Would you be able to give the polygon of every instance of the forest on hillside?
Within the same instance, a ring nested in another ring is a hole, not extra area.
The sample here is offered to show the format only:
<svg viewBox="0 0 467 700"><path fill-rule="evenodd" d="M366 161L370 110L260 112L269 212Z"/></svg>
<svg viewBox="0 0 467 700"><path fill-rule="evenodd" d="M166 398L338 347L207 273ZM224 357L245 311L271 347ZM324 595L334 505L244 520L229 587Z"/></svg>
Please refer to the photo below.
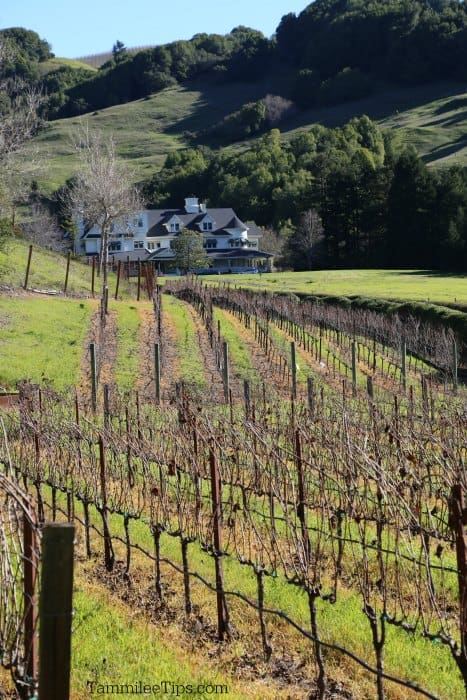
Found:
<svg viewBox="0 0 467 700"><path fill-rule="evenodd" d="M413 148L401 145L396 133L382 130L365 115L352 120L342 128L331 129L315 126L298 134L287 143L281 143L279 129L273 129L248 150L234 155L202 148L175 152L167 156L164 167L143 185L147 202L154 207L178 205L187 192L196 192L214 206L233 206L245 219L253 219L264 227L272 226L284 244L282 263L295 269L315 267L416 267L455 269L467 269L467 171L459 167L438 170L428 169ZM317 226L308 223L310 210L317 212L321 223Z"/></svg>
<svg viewBox="0 0 467 700"><path fill-rule="evenodd" d="M42 90L41 116L44 121L73 116L147 96L175 84L197 79L208 82L267 81L278 90L246 105L203 131L190 135L194 147L169 154L162 169L141 185L149 206L178 205L189 192L194 192L213 206L233 206L244 220L252 219L276 232L275 250L283 264L298 269L311 266L373 266L422 267L467 270L467 172L460 167L429 170L414 150L401 145L396 132L383 132L368 117L357 117L341 128L330 129L317 125L296 135L290 142L284 143L277 128L289 113L312 106L333 104L361 97L390 84L404 85L467 77L467 8L457 0L315 0L299 14L284 15L273 38L268 39L255 29L239 26L226 35L197 34L190 41L179 41L130 54L119 40L115 45L112 58L96 72L70 66L44 68L52 55L49 44L32 31L18 28L0 30L0 41L7 49L0 64L0 81L4 87L20 77L23 87ZM14 111L15 88L0 91L0 113L5 116ZM219 147L253 136L261 137L238 151L227 151ZM312 230L306 223L308 213L315 212Z"/></svg>
<svg viewBox="0 0 467 700"><path fill-rule="evenodd" d="M281 96L294 101L300 107L322 104L333 104L365 95L379 88L382 82L407 85L446 79L463 80L467 77L467 7L458 0L315 0L298 15L291 13L284 16L271 40L255 29L239 26L226 35L198 34L188 41L178 41L133 53L127 52L122 42L115 43L112 59L95 72L62 66L42 76L38 65L50 57L50 46L33 32L17 28L0 31L0 37L15 45L15 56L2 68L8 75L13 71L34 82L40 80L48 97L46 113L48 118L66 117L138 99L174 84L201 77L207 80L236 81L257 81L266 75L270 78L279 73L288 77L280 83Z"/></svg>

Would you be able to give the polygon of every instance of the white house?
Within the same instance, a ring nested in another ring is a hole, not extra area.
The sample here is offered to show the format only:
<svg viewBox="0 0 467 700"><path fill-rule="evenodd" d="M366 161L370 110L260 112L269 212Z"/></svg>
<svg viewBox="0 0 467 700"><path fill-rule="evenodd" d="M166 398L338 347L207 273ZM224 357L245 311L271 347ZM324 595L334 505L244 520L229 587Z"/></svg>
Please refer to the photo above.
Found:
<svg viewBox="0 0 467 700"><path fill-rule="evenodd" d="M272 255L259 249L259 243L262 233L254 222L243 223L231 208L207 208L205 204L199 202L197 197L192 196L185 199L185 206L180 209L143 210L120 225L115 225L109 236L109 256L115 260L139 259L153 264L161 273L172 267L175 256L171 246L173 241L183 228L204 234L204 246L210 260L210 265L213 272L242 272L259 268L268 269ZM101 231L96 225L87 230L81 221L78 225L78 234L76 252L94 256L100 252L101 242Z"/></svg>

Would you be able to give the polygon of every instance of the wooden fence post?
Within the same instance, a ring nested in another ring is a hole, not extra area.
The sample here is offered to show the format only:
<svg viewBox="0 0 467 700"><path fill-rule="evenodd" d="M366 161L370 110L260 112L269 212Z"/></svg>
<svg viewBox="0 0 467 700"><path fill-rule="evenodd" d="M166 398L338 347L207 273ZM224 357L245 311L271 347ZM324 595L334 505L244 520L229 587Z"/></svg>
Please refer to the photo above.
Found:
<svg viewBox="0 0 467 700"><path fill-rule="evenodd" d="M407 387L407 348L405 339L403 339L401 346L401 370L402 384L404 392L406 391Z"/></svg>
<svg viewBox="0 0 467 700"><path fill-rule="evenodd" d="M225 601L223 577L222 556L222 517L221 486L217 460L211 444L210 453L210 467L213 523L214 556L215 564L215 573L218 623L218 637L219 641L223 641L225 636L229 631L227 606Z"/></svg>
<svg viewBox="0 0 467 700"><path fill-rule="evenodd" d="M104 561L106 569L109 572L113 570L115 559L108 523L107 493L106 474L106 466L104 440L102 435L100 435L99 440L100 475L101 497L101 508L100 508L103 525L104 545Z"/></svg>
<svg viewBox="0 0 467 700"><path fill-rule="evenodd" d="M357 374L356 351L356 344L355 340L352 340L351 347L352 369L352 389L353 395L355 398L357 391Z"/></svg>
<svg viewBox="0 0 467 700"><path fill-rule="evenodd" d="M23 287L25 291L26 289L27 291L29 277L31 262L32 256L33 246L32 243L29 247L28 258L26 269L25 279Z"/></svg>
<svg viewBox="0 0 467 700"><path fill-rule="evenodd" d="M117 267L117 279L116 279L115 300L119 299L118 298L119 288L121 272L121 260L118 260Z"/></svg>
<svg viewBox="0 0 467 700"><path fill-rule="evenodd" d="M225 402L229 403L230 390L229 365L229 358L228 345L227 341L223 341L223 376L224 392Z"/></svg>
<svg viewBox="0 0 467 700"><path fill-rule="evenodd" d="M160 347L159 343L155 343L154 348L154 357L155 379L155 399L157 404L160 404L161 398L161 378L160 355Z"/></svg>
<svg viewBox="0 0 467 700"><path fill-rule="evenodd" d="M244 392L245 412L245 416L246 420L249 420L250 416L251 405L250 394L250 386L249 382L246 378L244 381Z"/></svg>
<svg viewBox="0 0 467 700"><path fill-rule="evenodd" d="M37 526L34 503L32 496L29 500L28 514L23 513L23 539L24 551L23 555L24 577L24 637L25 655L24 684L21 695L25 700L35 694L34 692L37 688L38 677L37 632L37 619L36 598L35 594L37 573L37 551L36 530Z"/></svg>
<svg viewBox="0 0 467 700"><path fill-rule="evenodd" d="M91 389L92 409L95 414L97 407L97 383L98 385L97 375L96 347L95 343L90 343L90 353L91 375Z"/></svg>
<svg viewBox="0 0 467 700"><path fill-rule="evenodd" d="M66 272L65 276L64 289L64 294L66 294L68 285L69 275L70 264L71 256L71 251L68 251L67 256Z"/></svg>
<svg viewBox="0 0 467 700"><path fill-rule="evenodd" d="M141 287L141 262L142 261L138 260L138 266L137 285L137 299L138 303L140 301Z"/></svg>
<svg viewBox="0 0 467 700"><path fill-rule="evenodd" d="M296 354L295 343L296 342L292 341L290 346L291 350L291 355L292 377L292 396L294 400L297 395L297 373Z"/></svg>
<svg viewBox="0 0 467 700"><path fill-rule="evenodd" d="M312 378L308 376L307 380L307 384L308 404L309 408L310 420L313 421L314 417L314 383Z"/></svg>
<svg viewBox="0 0 467 700"><path fill-rule="evenodd" d="M95 256L93 256L92 260L92 264L91 283L91 292L93 298L95 295Z"/></svg>
<svg viewBox="0 0 467 700"><path fill-rule="evenodd" d="M70 684L71 631L73 574L73 546L75 529L71 523L53 523L44 525L42 541L42 566L40 604L40 643L39 696L40 700L68 700Z"/></svg>
<svg viewBox="0 0 467 700"><path fill-rule="evenodd" d="M449 523L451 528L454 532L456 540L456 551L459 587L459 628L461 640L461 647L462 653L459 666L462 667L462 671L465 681L467 681L467 509L463 490L461 484L456 484L451 487L450 510L450 516Z"/></svg>
<svg viewBox="0 0 467 700"><path fill-rule="evenodd" d="M310 562L311 550L311 545L309 537L307 523L305 486L304 479L302 453L300 435L298 427L295 432L295 462L297 470L298 493L297 514L300 524L302 536L302 542L307 564Z"/></svg>

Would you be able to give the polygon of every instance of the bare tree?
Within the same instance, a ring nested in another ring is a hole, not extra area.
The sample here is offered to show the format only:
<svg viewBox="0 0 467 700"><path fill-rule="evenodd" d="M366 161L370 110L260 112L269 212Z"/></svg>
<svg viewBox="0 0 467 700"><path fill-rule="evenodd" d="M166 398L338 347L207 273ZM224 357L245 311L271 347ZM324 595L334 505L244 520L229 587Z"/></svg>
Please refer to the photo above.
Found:
<svg viewBox="0 0 467 700"><path fill-rule="evenodd" d="M42 247L64 253L70 246L70 239L63 239L63 231L60 227L57 218L44 205L39 202L34 202L31 206L31 215L30 220L23 224L24 235L26 239Z"/></svg>
<svg viewBox="0 0 467 700"><path fill-rule="evenodd" d="M313 209L309 209L302 214L298 225L290 237L287 244L288 252L292 265L297 269L311 269L313 263L315 259L318 245L323 242L323 228L321 219L317 211Z"/></svg>
<svg viewBox="0 0 467 700"><path fill-rule="evenodd" d="M65 207L71 219L81 218L89 226L98 226L101 233L101 246L99 258L99 269L102 274L102 297L105 302L108 287L107 278L109 239L112 226L124 225L129 216L141 209L142 203L138 190L132 183L132 174L126 165L118 158L113 137L106 137L100 132L92 132L84 124L80 129L74 145L78 156L80 167L65 197Z"/></svg>

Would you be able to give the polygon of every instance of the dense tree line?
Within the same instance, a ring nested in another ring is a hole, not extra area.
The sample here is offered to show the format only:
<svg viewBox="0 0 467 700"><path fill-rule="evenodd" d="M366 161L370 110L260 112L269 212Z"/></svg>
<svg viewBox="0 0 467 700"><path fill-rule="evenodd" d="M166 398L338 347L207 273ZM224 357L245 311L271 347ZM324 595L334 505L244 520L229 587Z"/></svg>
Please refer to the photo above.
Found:
<svg viewBox="0 0 467 700"><path fill-rule="evenodd" d="M247 73L250 80L254 80L267 69L267 55L271 45L260 32L244 27L236 27L229 35L198 34L188 41L178 41L148 49L132 54L123 51L114 53L113 58L101 67L98 72L92 75L71 76L69 71L57 71L46 79L45 85L51 97L49 108L49 117L66 117L139 99L171 85L207 75L221 79L228 75L233 79ZM74 85L65 85L65 79L74 78Z"/></svg>
<svg viewBox="0 0 467 700"><path fill-rule="evenodd" d="M464 80L467 75L467 6L459 0L316 0L297 15L290 13L282 18L274 37L268 39L260 32L240 25L227 35L198 34L188 41L177 41L132 54L123 50L113 51L113 57L94 74L65 67L56 69L41 79L38 64L50 56L50 46L33 32L22 29L2 30L1 35L16 47L13 71L32 80L41 80L49 97L48 118L66 117L142 98L175 83L197 78L226 81L257 81L266 75L274 92L304 108L319 104L334 104L364 96L388 82L405 85L442 80ZM244 115L235 115L222 131L231 127L235 138Z"/></svg>
<svg viewBox="0 0 467 700"><path fill-rule="evenodd" d="M447 79L465 80L467 73L467 6L458 0L345 0L316 0L297 16L290 14L283 17L276 31L277 51L283 60L292 64L296 71L293 93L297 101L305 107L319 102L337 102L370 92L377 83L382 80L403 84L412 84Z"/></svg>
<svg viewBox="0 0 467 700"><path fill-rule="evenodd" d="M318 104L335 104L367 95L386 82L406 85L441 80L464 80L467 75L467 11L465 3L457 0L315 0L298 15L288 14L283 17L273 38L268 40L260 32L240 26L226 36L198 34L189 41L178 41L131 55L124 53L105 64L92 79L87 75L74 76L75 85L63 85L55 92L56 85L46 84L47 89L54 95L50 105L50 117L68 116L140 98L172 84L201 76L226 81L257 81L267 74L275 90L275 74L289 77L277 84L277 93L305 108Z"/></svg>
<svg viewBox="0 0 467 700"><path fill-rule="evenodd" d="M303 214L312 209L319 214L323 228L316 264L334 267L356 267L381 266L467 269L467 170L457 167L437 171L428 168L412 148L401 146L393 132L383 131L366 116L353 119L342 128L330 129L318 126L297 134L288 142L282 143L278 129L273 129L250 148L240 153L212 152L205 148L174 152L167 157L164 167L145 184L145 196L152 206L171 206L182 201L188 191L204 196L211 206L232 206L244 220L252 219L265 226L272 225L282 233L287 263L298 269L309 266L308 251L297 240L297 231L302 235Z"/></svg>

